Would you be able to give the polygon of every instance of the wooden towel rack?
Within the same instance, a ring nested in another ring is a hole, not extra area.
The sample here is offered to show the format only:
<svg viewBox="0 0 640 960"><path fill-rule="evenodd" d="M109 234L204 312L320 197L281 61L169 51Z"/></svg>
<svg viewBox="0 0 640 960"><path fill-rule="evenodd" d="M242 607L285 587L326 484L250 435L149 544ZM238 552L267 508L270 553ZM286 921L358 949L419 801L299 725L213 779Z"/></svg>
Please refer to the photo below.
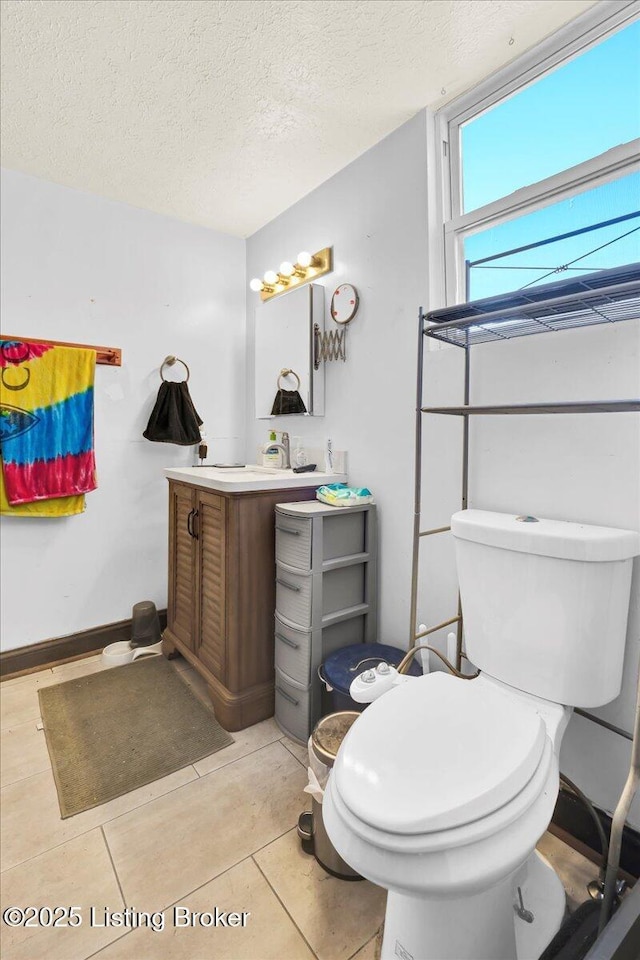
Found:
<svg viewBox="0 0 640 960"><path fill-rule="evenodd" d="M0 340L13 341L27 343L40 343L52 346L65 346L75 348L96 350L96 364L115 366L121 366L122 362L122 352L120 348L99 346L87 344L66 342L41 338L33 338L0 334Z"/></svg>

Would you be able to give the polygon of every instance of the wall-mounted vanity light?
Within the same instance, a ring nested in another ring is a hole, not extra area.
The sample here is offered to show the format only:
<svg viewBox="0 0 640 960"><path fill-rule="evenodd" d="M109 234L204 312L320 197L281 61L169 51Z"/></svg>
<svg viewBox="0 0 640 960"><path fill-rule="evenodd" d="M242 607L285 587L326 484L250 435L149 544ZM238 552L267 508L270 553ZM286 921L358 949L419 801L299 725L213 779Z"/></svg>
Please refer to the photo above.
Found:
<svg viewBox="0 0 640 960"><path fill-rule="evenodd" d="M267 300L304 284L310 282L332 270L332 247L327 247L313 254L303 250L299 253L295 264L288 261L281 263L279 271L269 270L265 272L263 279L255 278L250 281L250 289L255 292L259 292L263 301Z"/></svg>

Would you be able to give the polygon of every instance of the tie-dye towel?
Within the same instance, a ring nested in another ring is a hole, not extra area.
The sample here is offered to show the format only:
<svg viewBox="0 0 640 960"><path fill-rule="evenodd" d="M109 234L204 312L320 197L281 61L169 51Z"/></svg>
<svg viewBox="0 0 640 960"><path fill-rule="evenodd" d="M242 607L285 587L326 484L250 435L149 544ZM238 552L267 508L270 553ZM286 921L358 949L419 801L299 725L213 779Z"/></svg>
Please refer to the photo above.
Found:
<svg viewBox="0 0 640 960"><path fill-rule="evenodd" d="M93 443L93 388L96 351L4 340L0 342L0 432L4 494L0 499L0 512L47 516L57 516L80 512L84 507L84 494L97 487Z"/></svg>

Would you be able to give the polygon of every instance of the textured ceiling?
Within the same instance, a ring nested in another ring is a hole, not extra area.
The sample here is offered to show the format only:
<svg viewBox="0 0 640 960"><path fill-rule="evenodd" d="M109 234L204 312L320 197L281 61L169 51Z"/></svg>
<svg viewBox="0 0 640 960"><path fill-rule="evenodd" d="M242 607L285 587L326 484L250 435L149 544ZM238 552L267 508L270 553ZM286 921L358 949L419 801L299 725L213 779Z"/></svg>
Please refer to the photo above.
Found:
<svg viewBox="0 0 640 960"><path fill-rule="evenodd" d="M281 212L428 104L440 103L463 91L589 7L590 0L265 0L2 0L2 161L5 166L232 234L246 236Z"/></svg>

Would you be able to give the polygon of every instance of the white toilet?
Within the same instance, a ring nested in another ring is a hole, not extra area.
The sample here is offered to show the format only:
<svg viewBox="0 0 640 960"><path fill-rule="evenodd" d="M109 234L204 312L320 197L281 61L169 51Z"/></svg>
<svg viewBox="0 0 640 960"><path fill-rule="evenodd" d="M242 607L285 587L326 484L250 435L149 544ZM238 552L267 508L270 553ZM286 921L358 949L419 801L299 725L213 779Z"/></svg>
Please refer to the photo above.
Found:
<svg viewBox="0 0 640 960"><path fill-rule="evenodd" d="M389 891L381 960L535 960L557 932L565 910L564 889L552 868L534 850L550 821L558 793L558 753L573 706L594 707L614 699L620 690L633 557L640 553L640 538L636 532L467 509L452 517L468 658L483 672L476 680L465 680L440 672L406 680L371 704L350 730L341 747L324 796L323 813L325 827L337 851L359 873Z"/></svg>

